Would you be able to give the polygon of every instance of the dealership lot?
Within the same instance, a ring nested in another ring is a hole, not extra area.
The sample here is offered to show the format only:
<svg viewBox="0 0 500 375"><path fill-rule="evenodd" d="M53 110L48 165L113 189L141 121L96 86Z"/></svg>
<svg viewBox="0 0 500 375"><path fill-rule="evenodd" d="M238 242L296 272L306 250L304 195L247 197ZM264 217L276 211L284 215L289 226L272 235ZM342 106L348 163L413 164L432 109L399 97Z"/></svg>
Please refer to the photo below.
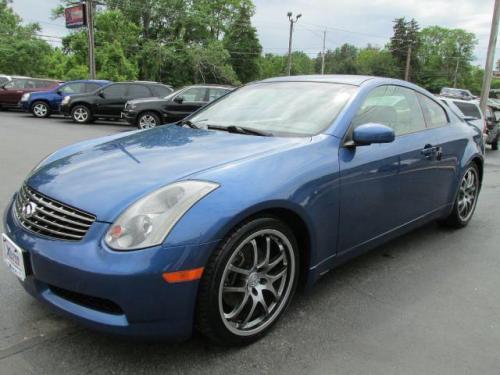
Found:
<svg viewBox="0 0 500 375"><path fill-rule="evenodd" d="M443 374L498 373L500 366L499 345L500 339L500 275L499 228L500 196L500 152L488 152L485 168L485 180L475 216L468 227L460 231L444 230L435 225L430 225L355 260L324 277L309 294L299 293L286 315L269 335L252 346L232 349L212 347L199 337L182 344L144 343L94 333L58 316L25 293L15 278L4 267L0 267L0 368L7 373L117 373L124 374L177 372L182 373L250 374L255 373ZM12 112L0 112L0 206L3 210L8 200L30 170L44 156L58 148L76 141L135 129L124 124L99 122L91 125L78 125L57 117L39 120L27 114Z"/></svg>

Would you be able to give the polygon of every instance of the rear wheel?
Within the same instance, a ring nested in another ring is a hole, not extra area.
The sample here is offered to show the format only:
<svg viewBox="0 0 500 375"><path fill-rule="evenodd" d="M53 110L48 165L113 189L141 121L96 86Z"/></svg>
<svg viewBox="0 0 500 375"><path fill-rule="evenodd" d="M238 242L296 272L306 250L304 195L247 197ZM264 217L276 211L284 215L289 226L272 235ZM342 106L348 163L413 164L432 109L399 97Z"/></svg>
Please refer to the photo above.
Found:
<svg viewBox="0 0 500 375"><path fill-rule="evenodd" d="M214 253L207 264L199 289L197 313L198 329L213 341L223 345L243 345L251 343L266 334L283 313L291 300L297 285L299 261L297 242L291 230L279 220L273 217L259 217L243 224L235 229L232 233Z"/></svg>
<svg viewBox="0 0 500 375"><path fill-rule="evenodd" d="M467 168L460 183L459 189L452 212L442 223L450 227L459 228L465 227L471 219L475 209L480 188L480 182L478 169L475 163L471 163Z"/></svg>
<svg viewBox="0 0 500 375"><path fill-rule="evenodd" d="M73 107L71 112L71 116L74 122L79 123L89 123L93 120L92 115L90 110L87 106L83 105L77 105Z"/></svg>
<svg viewBox="0 0 500 375"><path fill-rule="evenodd" d="M156 113L147 111L149 112L140 113L137 119L137 124L139 129L148 129L153 128L159 125L160 125L160 121L159 117Z"/></svg>
<svg viewBox="0 0 500 375"><path fill-rule="evenodd" d="M36 101L31 108L32 115L38 118L45 118L50 116L50 109L47 103L42 101Z"/></svg>

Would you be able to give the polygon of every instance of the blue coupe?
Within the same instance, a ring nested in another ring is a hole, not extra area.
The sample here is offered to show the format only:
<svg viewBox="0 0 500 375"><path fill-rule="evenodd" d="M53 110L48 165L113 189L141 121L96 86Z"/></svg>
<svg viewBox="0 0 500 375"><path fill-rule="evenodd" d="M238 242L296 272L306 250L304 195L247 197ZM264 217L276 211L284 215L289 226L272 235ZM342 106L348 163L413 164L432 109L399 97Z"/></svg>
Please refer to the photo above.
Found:
<svg viewBox="0 0 500 375"><path fill-rule="evenodd" d="M45 118L54 113L59 113L61 103L66 96L77 94L92 92L110 83L110 81L104 80L77 80L63 83L56 87L48 91L32 92L23 95L20 100L19 107L26 112L31 112L35 118Z"/></svg>
<svg viewBox="0 0 500 375"><path fill-rule="evenodd" d="M195 327L212 340L227 345L248 344L265 334L284 312L299 284L307 287L338 264L432 220L457 228L467 225L474 213L483 175L483 146L481 133L460 120L428 92L408 82L383 78L336 75L283 77L248 84L219 99L177 124L85 141L62 149L45 158L29 175L4 212L4 259L30 294L89 327L119 334L176 339L188 338Z"/></svg>

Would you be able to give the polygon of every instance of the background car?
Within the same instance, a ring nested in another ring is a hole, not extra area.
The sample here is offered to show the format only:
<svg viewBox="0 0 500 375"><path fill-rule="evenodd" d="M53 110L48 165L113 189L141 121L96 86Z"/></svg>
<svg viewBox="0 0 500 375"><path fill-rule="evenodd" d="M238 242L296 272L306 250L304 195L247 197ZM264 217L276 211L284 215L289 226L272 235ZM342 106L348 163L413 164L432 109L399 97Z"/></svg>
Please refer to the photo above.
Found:
<svg viewBox="0 0 500 375"><path fill-rule="evenodd" d="M483 133L486 129L486 121L485 117L480 108L478 103L474 101L470 101L445 97L438 97L442 102L450 108L453 113L463 120L479 129Z"/></svg>
<svg viewBox="0 0 500 375"><path fill-rule="evenodd" d="M20 107L26 112L31 112L35 117L42 118L50 116L53 113L59 112L61 103L64 97L82 93L86 93L95 91L100 88L112 82L105 80L78 80L66 82L48 91L27 93L22 96L20 103Z"/></svg>
<svg viewBox="0 0 500 375"><path fill-rule="evenodd" d="M115 119L120 117L125 104L129 100L141 98L156 97L164 97L173 92L172 87L161 83L140 81L128 82L112 83L90 93L73 95L65 97L61 103L61 111L64 115L69 116L77 123L88 123L93 121L97 118Z"/></svg>
<svg viewBox="0 0 500 375"><path fill-rule="evenodd" d="M0 86L0 108L4 109L13 108L19 108L19 102L23 95L27 93L46 90L54 87L60 84L61 82L56 80L19 77L12 77L9 81Z"/></svg>
<svg viewBox="0 0 500 375"><path fill-rule="evenodd" d="M439 95L442 96L466 100L472 100L476 98L469 90L463 89L444 87L441 90Z"/></svg>
<svg viewBox="0 0 500 375"><path fill-rule="evenodd" d="M151 128L161 124L175 122L181 120L190 114L194 112L208 103L226 94L235 88L231 86L217 85L192 85L180 89L163 98L156 98L132 100L127 102L123 111L123 117L131 124L136 126L141 129Z"/></svg>

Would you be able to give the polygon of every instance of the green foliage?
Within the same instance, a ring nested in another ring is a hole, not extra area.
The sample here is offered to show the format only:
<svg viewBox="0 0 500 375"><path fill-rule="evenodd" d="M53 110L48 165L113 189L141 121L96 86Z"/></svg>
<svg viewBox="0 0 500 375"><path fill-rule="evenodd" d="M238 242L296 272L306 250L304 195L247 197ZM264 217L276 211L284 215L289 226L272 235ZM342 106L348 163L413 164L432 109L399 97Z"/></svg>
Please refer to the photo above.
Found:
<svg viewBox="0 0 500 375"><path fill-rule="evenodd" d="M284 75L286 70L287 58L283 55L276 55L268 53L263 56L260 56L258 60L259 70L260 76L257 78L262 79L280 76Z"/></svg>
<svg viewBox="0 0 500 375"><path fill-rule="evenodd" d="M231 64L240 81L247 82L254 80L259 76L259 59L262 49L257 36L257 31L251 24L251 20L252 12L246 7L241 7L234 22L228 29L224 39L224 46L229 51L231 58Z"/></svg>
<svg viewBox="0 0 500 375"><path fill-rule="evenodd" d="M396 75L401 78L404 77L404 72L410 46L412 51L410 57L410 66L412 72L418 71L418 58L417 58L420 48L420 39L419 26L416 20L412 18L409 22L404 17L395 19L393 29L394 33L390 40L389 47L390 51L396 62L399 69L400 74Z"/></svg>
<svg viewBox="0 0 500 375"><path fill-rule="evenodd" d="M358 49L350 44L346 43L341 46L332 51L333 50L327 50L325 54L325 74L357 74L358 72L357 60L358 56ZM321 55L316 60L316 71L321 72Z"/></svg>
<svg viewBox="0 0 500 375"><path fill-rule="evenodd" d="M396 60L390 52L386 50L373 47L369 45L365 49L360 49L357 58L357 70L359 74L370 75L385 77L399 77L400 71Z"/></svg>

